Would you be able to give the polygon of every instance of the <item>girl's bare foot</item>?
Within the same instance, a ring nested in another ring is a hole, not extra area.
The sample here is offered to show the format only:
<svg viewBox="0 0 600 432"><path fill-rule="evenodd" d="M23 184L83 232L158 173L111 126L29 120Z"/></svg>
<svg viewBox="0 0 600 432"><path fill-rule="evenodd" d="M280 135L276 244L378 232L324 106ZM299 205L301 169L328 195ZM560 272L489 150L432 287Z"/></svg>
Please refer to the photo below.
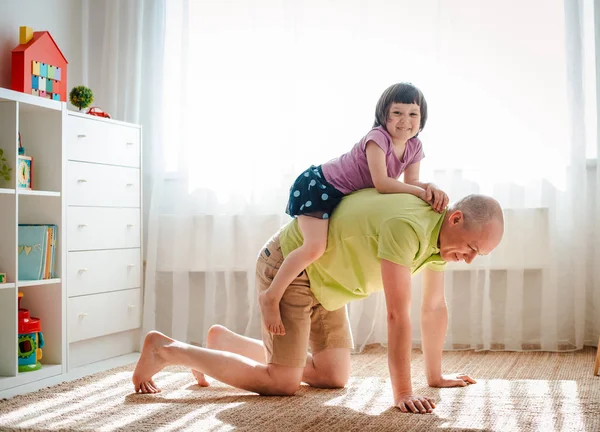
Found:
<svg viewBox="0 0 600 432"><path fill-rule="evenodd" d="M151 331L146 335L141 355L139 359L133 374L132 381L134 385L135 392L148 393L158 393L160 390L153 381L152 377L161 370L168 364L161 354L161 349L173 342L172 339L157 331Z"/></svg>
<svg viewBox="0 0 600 432"><path fill-rule="evenodd" d="M267 294L267 290L260 293L258 298L263 321L269 332L275 335L285 335L285 329L281 319L280 313L279 302Z"/></svg>

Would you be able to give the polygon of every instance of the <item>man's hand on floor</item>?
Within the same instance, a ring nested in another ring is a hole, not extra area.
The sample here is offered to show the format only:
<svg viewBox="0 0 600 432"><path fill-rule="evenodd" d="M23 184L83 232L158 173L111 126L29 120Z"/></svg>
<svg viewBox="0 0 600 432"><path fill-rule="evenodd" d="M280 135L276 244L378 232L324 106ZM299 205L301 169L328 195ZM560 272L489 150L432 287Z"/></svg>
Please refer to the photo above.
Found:
<svg viewBox="0 0 600 432"><path fill-rule="evenodd" d="M395 402L395 406L399 408L403 412L421 413L423 414L427 413L431 413L435 407L435 401L433 398L425 397L411 393L405 393L397 396Z"/></svg>
<svg viewBox="0 0 600 432"><path fill-rule="evenodd" d="M468 375L463 373L458 373L454 374L447 374L443 375L438 382L429 383L431 387L441 388L454 387L462 387L466 386L470 384L476 384L476 380L472 378Z"/></svg>

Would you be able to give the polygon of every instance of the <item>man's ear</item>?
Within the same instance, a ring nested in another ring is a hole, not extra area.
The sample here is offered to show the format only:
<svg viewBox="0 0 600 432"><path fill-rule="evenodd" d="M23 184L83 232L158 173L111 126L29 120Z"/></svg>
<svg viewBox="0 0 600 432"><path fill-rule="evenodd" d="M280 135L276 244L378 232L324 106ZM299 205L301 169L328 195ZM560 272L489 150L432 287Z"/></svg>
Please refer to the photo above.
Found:
<svg viewBox="0 0 600 432"><path fill-rule="evenodd" d="M449 220L451 224L452 225L456 225L460 223L464 220L464 216L462 212L460 210L456 210L449 216Z"/></svg>

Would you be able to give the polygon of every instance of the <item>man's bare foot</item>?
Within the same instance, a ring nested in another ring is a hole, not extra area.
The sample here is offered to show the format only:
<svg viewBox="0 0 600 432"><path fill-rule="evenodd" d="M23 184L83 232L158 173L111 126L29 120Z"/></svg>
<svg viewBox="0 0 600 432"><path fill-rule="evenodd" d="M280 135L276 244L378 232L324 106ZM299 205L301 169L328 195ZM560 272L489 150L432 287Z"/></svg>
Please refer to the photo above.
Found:
<svg viewBox="0 0 600 432"><path fill-rule="evenodd" d="M151 331L146 335L141 355L136 366L132 377L132 381L134 385L135 392L148 393L158 393L160 390L153 381L152 377L161 370L168 364L161 354L161 349L173 342L172 339L157 331Z"/></svg>
<svg viewBox="0 0 600 432"><path fill-rule="evenodd" d="M267 291L264 291L259 294L259 303L263 320L264 323L269 332L275 335L285 335L285 329L281 319L280 313L279 302L267 294Z"/></svg>
<svg viewBox="0 0 600 432"><path fill-rule="evenodd" d="M204 374L196 370L192 370L193 375L197 381L198 385L202 387L206 387L210 386L210 384L206 379Z"/></svg>
<svg viewBox="0 0 600 432"><path fill-rule="evenodd" d="M229 341L231 344L231 338L232 332L223 326L219 325L212 325L208 332L207 337L206 348L218 350L226 350ZM205 376L202 372L195 370L191 371L199 386L206 387L210 385Z"/></svg>

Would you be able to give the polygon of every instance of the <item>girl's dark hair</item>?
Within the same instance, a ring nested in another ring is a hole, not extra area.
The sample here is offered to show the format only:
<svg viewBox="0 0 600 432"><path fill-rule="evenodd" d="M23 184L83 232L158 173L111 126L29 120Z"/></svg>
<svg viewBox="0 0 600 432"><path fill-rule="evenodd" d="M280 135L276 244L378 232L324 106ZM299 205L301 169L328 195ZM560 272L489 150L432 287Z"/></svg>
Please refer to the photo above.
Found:
<svg viewBox="0 0 600 432"><path fill-rule="evenodd" d="M427 120L427 103L422 93L417 87L410 83L406 82L396 84L392 85L385 90L377 103L373 128L380 126L386 127L390 106L394 103L415 104L419 105L421 118L419 132L423 130Z"/></svg>

